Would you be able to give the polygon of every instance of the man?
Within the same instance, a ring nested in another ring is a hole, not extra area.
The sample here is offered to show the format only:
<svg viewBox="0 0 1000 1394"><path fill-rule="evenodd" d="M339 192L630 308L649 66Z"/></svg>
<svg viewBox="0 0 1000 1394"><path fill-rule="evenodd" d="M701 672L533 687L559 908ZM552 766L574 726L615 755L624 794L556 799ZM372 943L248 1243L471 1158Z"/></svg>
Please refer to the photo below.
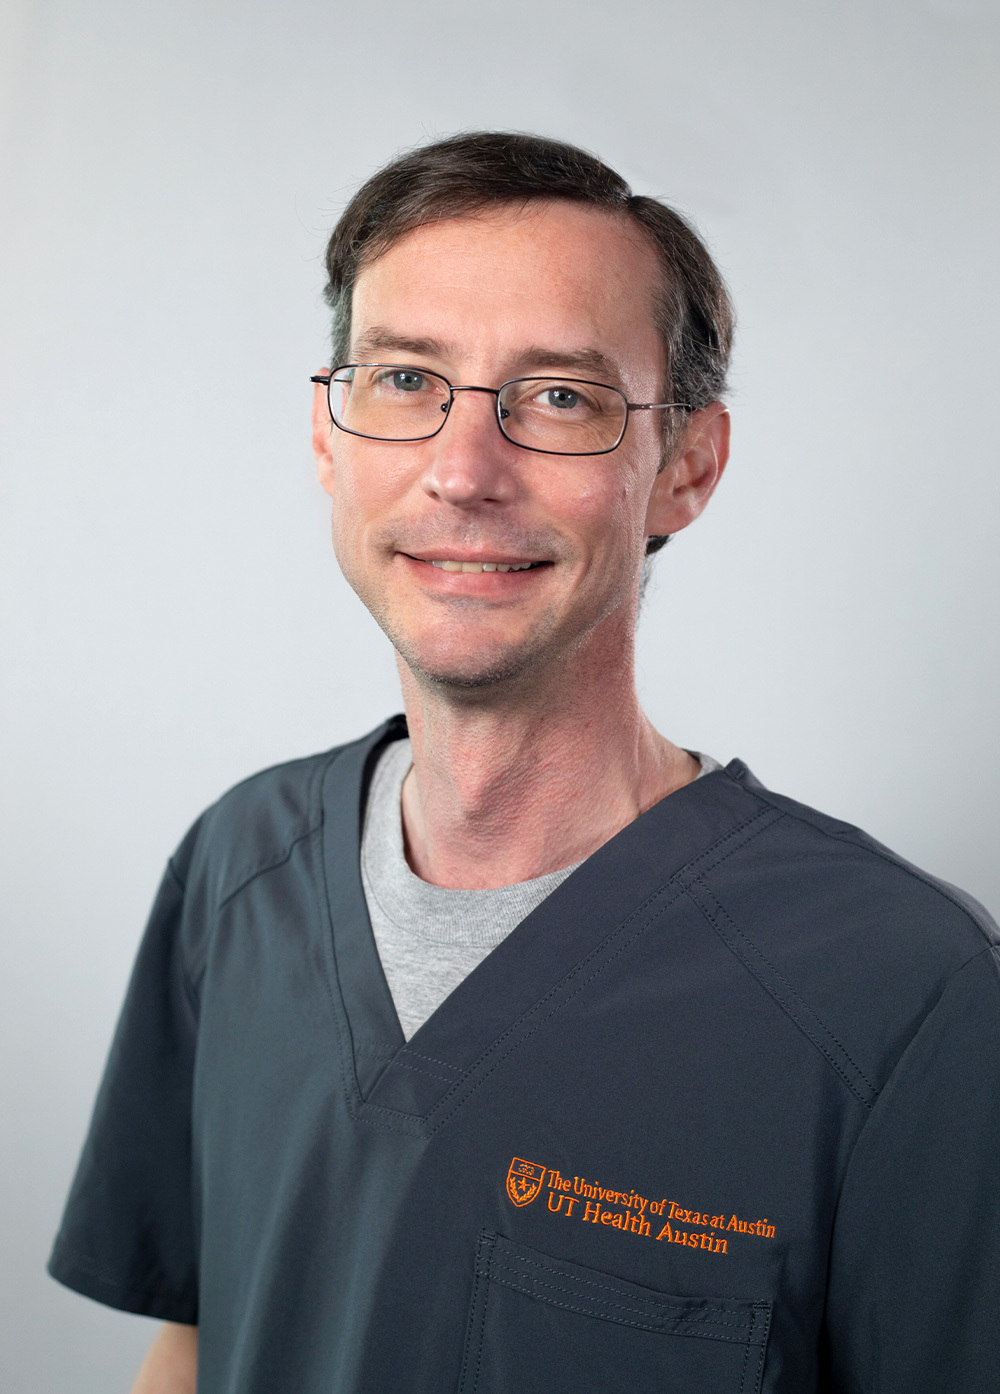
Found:
<svg viewBox="0 0 1000 1394"><path fill-rule="evenodd" d="M640 712L633 679L633 635L646 556L703 510L727 463L729 417L721 400L732 327L728 296L706 250L682 220L581 151L533 137L479 133L411 152L372 178L345 211L327 255L335 329L332 367L316 375L315 449L341 567L396 648L406 713L350 746L268 771L235 788L201 818L172 859L143 944L50 1271L63 1282L110 1305L167 1319L135 1388L263 1394L345 1391L559 1394L582 1390L916 1394L1000 1390L1000 1225L995 1178L1000 1126L997 930L981 909L849 827L767 791L738 760L726 767L669 743Z"/></svg>

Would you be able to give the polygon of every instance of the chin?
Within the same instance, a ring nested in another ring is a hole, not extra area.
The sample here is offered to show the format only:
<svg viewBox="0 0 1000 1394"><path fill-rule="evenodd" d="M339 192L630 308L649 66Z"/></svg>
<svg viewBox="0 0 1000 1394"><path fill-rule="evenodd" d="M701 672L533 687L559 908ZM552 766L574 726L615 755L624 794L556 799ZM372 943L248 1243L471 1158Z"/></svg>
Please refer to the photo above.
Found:
<svg viewBox="0 0 1000 1394"><path fill-rule="evenodd" d="M463 635L461 644L436 643L426 638L422 641L406 634L389 634L396 651L418 681L441 690L450 690L456 694L483 694L522 684L528 674L538 674L552 656L551 636L535 633L520 640L499 641L495 639L470 645L468 635Z"/></svg>
<svg viewBox="0 0 1000 1394"><path fill-rule="evenodd" d="M514 684L532 669L537 667L537 656L513 651L500 652L487 656L481 654L464 658L422 655L410 652L397 644L397 650L417 680L436 688L471 694L497 690Z"/></svg>

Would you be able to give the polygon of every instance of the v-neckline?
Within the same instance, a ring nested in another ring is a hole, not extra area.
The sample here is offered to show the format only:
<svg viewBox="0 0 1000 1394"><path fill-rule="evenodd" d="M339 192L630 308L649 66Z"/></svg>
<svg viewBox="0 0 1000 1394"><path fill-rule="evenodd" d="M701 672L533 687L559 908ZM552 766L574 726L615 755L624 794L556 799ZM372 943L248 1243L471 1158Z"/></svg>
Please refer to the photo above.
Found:
<svg viewBox="0 0 1000 1394"><path fill-rule="evenodd" d="M461 1103L478 1081L568 997L585 988L605 958L662 913L690 880L683 873L724 841L728 853L779 815L772 807L748 796L746 767L738 760L681 788L653 806L588 857L459 984L406 1043L379 958L361 879L360 846L365 798L377 760L387 744L407 735L405 717L395 716L365 738L342 749L327 769L323 784L324 858L335 1010L344 1040L345 1082L352 1114L360 1121L420 1135L432 1133Z"/></svg>

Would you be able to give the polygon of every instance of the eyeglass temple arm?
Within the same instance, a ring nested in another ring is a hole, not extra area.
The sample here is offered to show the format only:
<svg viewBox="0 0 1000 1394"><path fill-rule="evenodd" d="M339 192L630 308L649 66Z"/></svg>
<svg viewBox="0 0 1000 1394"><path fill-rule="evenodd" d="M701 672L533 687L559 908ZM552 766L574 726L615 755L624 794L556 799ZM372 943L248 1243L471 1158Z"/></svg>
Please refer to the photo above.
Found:
<svg viewBox="0 0 1000 1394"><path fill-rule="evenodd" d="M329 386L332 375L326 374L328 375L312 375L309 380L313 383Z"/></svg>

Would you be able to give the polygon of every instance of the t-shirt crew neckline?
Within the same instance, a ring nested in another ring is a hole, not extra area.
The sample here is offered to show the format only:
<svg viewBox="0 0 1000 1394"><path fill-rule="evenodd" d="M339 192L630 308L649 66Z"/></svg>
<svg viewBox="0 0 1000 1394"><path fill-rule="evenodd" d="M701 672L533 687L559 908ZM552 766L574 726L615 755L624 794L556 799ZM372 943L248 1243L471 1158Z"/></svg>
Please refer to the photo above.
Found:
<svg viewBox="0 0 1000 1394"><path fill-rule="evenodd" d="M495 945L581 863L577 862L540 877L497 887L478 889L445 888L423 880L411 870L404 852L401 810L402 785L413 763L409 739L392 742L381 755L372 778L365 812L361 857L366 896L398 927L429 943Z"/></svg>
<svg viewBox="0 0 1000 1394"><path fill-rule="evenodd" d="M361 880L379 960L405 1040L409 1039L466 977L580 865L579 861L540 877L498 887L475 889L444 888L425 881L413 872L405 858L401 810L402 785L413 761L410 741L406 738L392 742L382 751L373 772L364 813L360 860ZM697 755L704 774L721 767L714 759Z"/></svg>

